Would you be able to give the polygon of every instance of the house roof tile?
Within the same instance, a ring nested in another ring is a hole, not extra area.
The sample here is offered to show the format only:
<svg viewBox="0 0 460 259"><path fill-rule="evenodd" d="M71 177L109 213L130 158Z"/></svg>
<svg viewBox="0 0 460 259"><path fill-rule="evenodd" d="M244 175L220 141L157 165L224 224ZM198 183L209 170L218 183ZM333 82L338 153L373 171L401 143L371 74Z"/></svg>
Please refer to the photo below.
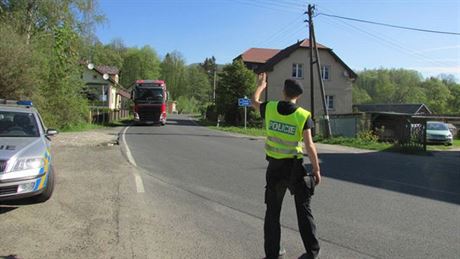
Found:
<svg viewBox="0 0 460 259"><path fill-rule="evenodd" d="M101 66L96 66L95 69L102 74L104 74L106 73L110 75L115 75L119 73L121 71L118 68L110 66L100 65Z"/></svg>
<svg viewBox="0 0 460 259"><path fill-rule="evenodd" d="M424 108L428 111L429 115L431 112L425 104L361 104L359 105L354 105L354 106L358 111L363 112L391 112L405 114L423 114L427 113L422 109Z"/></svg>
<svg viewBox="0 0 460 259"><path fill-rule="evenodd" d="M277 54L280 50L278 49L258 48L250 48L243 53L237 58L243 58L241 59L245 62L258 63L264 63Z"/></svg>
<svg viewBox="0 0 460 259"><path fill-rule="evenodd" d="M309 39L304 39L303 41L299 41L296 43L284 49L279 52L269 60L256 72L262 72L269 71L273 70L273 67L282 60L288 57L295 51L300 48L310 48L311 45ZM356 78L357 74L336 55L331 49L324 45L317 43L318 49L328 51L339 63L343 65L348 72L350 78Z"/></svg>

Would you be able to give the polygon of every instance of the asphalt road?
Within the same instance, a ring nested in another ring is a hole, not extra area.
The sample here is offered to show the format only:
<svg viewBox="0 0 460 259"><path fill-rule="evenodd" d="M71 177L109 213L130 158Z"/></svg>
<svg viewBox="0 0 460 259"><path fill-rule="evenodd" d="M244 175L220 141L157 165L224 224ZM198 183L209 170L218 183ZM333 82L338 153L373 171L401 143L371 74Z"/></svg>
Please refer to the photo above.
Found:
<svg viewBox="0 0 460 259"><path fill-rule="evenodd" d="M187 117L171 116L166 127L152 126L131 126L126 133L126 142L141 173L145 189L145 204L158 213L159 223L158 231L166 238L156 243L155 252L183 258L261 258L263 254L263 219L265 208L263 201L266 162L264 157L262 140L226 134L198 126ZM317 222L322 248L321 258L458 258L460 254L460 157L460 152L438 153L433 156L414 156L389 153L363 152L358 150L319 145L318 149L324 178L313 199L312 206ZM286 258L297 258L303 251L298 231L292 196L286 195L282 215L282 242L288 253Z"/></svg>

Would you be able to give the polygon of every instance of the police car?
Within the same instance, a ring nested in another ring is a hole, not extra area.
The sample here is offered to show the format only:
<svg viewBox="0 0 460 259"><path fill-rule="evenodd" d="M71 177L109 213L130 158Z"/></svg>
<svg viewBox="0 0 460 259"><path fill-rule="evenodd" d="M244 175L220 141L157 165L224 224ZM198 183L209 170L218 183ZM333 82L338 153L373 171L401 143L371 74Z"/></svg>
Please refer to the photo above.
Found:
<svg viewBox="0 0 460 259"><path fill-rule="evenodd" d="M50 148L50 141L49 137L58 134L56 130L46 128L41 117L30 101L20 101L14 104L9 103L5 104L0 104L0 200L7 200L23 198L33 196L36 201L43 202L47 200L51 197L54 186L54 174L51 157Z"/></svg>

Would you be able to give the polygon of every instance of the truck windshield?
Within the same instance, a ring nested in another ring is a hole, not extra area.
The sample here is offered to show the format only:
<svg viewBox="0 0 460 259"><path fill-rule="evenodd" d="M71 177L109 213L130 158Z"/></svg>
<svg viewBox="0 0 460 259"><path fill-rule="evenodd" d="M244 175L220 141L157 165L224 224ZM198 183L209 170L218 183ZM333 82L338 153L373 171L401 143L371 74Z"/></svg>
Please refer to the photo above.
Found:
<svg viewBox="0 0 460 259"><path fill-rule="evenodd" d="M33 114L31 113L16 112L12 112L0 111L0 137L38 137L39 133L36 121Z"/></svg>
<svg viewBox="0 0 460 259"><path fill-rule="evenodd" d="M163 89L159 88L137 87L135 93L135 101L138 102L163 102Z"/></svg>

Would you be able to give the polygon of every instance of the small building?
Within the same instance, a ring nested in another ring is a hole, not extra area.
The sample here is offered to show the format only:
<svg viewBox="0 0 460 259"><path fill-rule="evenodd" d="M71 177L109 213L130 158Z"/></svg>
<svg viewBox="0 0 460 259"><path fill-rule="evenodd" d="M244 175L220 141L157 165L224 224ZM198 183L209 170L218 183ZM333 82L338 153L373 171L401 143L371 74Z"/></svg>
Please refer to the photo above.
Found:
<svg viewBox="0 0 460 259"><path fill-rule="evenodd" d="M361 104L352 106L356 112L365 113L369 121L370 129L374 131L378 135L381 140L397 141L402 142L408 142L412 135L416 134L420 135L422 130L423 125L420 124L420 120L415 120L414 116L422 116L431 115L432 113L426 104Z"/></svg>
<svg viewBox="0 0 460 259"><path fill-rule="evenodd" d="M86 85L85 91L91 107L106 108L110 110L119 110L126 108L126 104L130 97L130 93L119 83L119 69L115 67L105 66L98 66L88 63L82 63L85 67L82 76L82 78Z"/></svg>
<svg viewBox="0 0 460 259"><path fill-rule="evenodd" d="M267 81L266 100L282 99L282 88L286 79L290 78L298 80L304 85L304 92L297 104L311 111L310 63L310 44L309 40L302 40L282 50L254 48L249 49L234 59L242 59L246 66L257 73L263 72L267 72ZM332 49L321 44L317 44L321 66L321 74L324 84L326 102L326 106L330 114L348 114L352 112L352 82L357 77L356 73L335 54ZM318 73L315 66L313 75L314 81L314 104L315 116L324 114Z"/></svg>
<svg viewBox="0 0 460 259"><path fill-rule="evenodd" d="M363 112L370 113L374 112L397 113L415 115L428 115L432 113L428 107L424 104L360 104L358 105L353 105L354 110L357 112Z"/></svg>

